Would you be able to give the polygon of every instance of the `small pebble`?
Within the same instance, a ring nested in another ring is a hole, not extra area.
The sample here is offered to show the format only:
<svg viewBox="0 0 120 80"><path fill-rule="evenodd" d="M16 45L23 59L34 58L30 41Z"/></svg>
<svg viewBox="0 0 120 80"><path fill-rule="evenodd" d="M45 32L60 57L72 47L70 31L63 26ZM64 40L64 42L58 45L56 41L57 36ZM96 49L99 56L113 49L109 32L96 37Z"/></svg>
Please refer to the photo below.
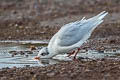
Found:
<svg viewBox="0 0 120 80"><path fill-rule="evenodd" d="M45 74L49 77L51 77L55 76L55 73L53 72Z"/></svg>

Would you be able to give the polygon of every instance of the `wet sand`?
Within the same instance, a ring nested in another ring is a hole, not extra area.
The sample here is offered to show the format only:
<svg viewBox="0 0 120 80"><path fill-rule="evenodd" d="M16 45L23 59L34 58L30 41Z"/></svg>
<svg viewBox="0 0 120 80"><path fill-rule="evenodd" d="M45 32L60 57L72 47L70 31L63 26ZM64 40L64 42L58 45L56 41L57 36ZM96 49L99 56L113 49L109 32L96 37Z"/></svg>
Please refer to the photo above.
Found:
<svg viewBox="0 0 120 80"><path fill-rule="evenodd" d="M36 3L32 0L20 0L22 1L14 0L11 1L7 0L1 0L0 3L0 40L42 40L44 39L49 40L61 27L63 25L70 22L74 21L79 20L84 16L88 18L94 16L100 12L104 10L109 12L109 15L105 18L105 22L96 29L93 33L87 44L84 44L83 48L86 49L95 49L99 50L108 48L111 49L120 49L120 36L119 38L120 30L120 1L118 0L106 0L91 0L93 1L85 0L80 0L72 1L74 0L69 0L69 2L66 0L54 0L47 2L47 0L41 1L38 6L34 6ZM0 80L120 80L120 61L118 60L105 58L105 59L100 60L82 61L82 60L66 62L62 62L58 64L48 66L44 67L33 67L17 68L15 67L10 69L8 68L0 69Z"/></svg>

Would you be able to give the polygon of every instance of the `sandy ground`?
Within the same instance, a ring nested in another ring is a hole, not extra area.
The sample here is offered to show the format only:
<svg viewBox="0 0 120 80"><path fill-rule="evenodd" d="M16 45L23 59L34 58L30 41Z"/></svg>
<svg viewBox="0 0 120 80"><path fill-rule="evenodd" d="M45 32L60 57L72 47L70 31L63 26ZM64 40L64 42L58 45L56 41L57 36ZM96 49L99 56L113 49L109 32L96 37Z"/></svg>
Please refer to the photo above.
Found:
<svg viewBox="0 0 120 80"><path fill-rule="evenodd" d="M108 48L108 45L110 49L113 48L120 49L120 36L119 38L120 30L120 0L67 0L51 0L53 1L47 0L0 0L0 40L37 40L50 39L61 27L63 25L70 22L74 21L79 20L84 16L87 18L94 16L104 10L109 12L109 14L105 19L104 23L97 28L93 33L87 44L85 44L84 48L101 49ZM67 62L63 62L59 64L47 66L48 67L36 67L28 68L30 67L22 68L15 68L15 67L10 69L8 68L0 69L0 80L120 80L120 62L119 60L115 60L101 59L103 60L81 61L82 60Z"/></svg>

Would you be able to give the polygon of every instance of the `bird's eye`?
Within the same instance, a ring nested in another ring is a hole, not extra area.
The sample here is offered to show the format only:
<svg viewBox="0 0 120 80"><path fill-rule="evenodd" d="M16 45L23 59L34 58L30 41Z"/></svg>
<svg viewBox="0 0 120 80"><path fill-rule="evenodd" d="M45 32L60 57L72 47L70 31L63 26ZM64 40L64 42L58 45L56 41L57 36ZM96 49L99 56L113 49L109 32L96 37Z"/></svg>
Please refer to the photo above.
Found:
<svg viewBox="0 0 120 80"><path fill-rule="evenodd" d="M41 53L42 56L45 56L45 53Z"/></svg>

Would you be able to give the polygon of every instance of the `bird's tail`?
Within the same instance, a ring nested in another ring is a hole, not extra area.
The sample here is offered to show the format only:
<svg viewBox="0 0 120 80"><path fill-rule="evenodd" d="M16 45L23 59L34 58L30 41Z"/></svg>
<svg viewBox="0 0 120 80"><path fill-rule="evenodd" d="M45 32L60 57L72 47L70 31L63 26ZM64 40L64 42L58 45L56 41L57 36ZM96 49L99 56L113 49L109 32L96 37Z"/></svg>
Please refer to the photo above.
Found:
<svg viewBox="0 0 120 80"><path fill-rule="evenodd" d="M96 27L104 21L103 18L109 13L104 11L102 12L96 16L93 17L89 19L85 20L85 22L84 22L82 27L81 28L82 32L84 35L83 39L82 40L83 42L81 42L81 41L77 43L78 47L82 45L84 42L84 41L86 41L91 35L91 34Z"/></svg>
<svg viewBox="0 0 120 80"><path fill-rule="evenodd" d="M104 21L103 18L109 13L104 11L102 12L96 16L86 20L89 26L88 28L89 28L93 29L90 31L92 31L100 24Z"/></svg>
<svg viewBox="0 0 120 80"><path fill-rule="evenodd" d="M90 20L97 19L102 20L108 13L109 12L103 11L96 16L92 18L86 20Z"/></svg>

